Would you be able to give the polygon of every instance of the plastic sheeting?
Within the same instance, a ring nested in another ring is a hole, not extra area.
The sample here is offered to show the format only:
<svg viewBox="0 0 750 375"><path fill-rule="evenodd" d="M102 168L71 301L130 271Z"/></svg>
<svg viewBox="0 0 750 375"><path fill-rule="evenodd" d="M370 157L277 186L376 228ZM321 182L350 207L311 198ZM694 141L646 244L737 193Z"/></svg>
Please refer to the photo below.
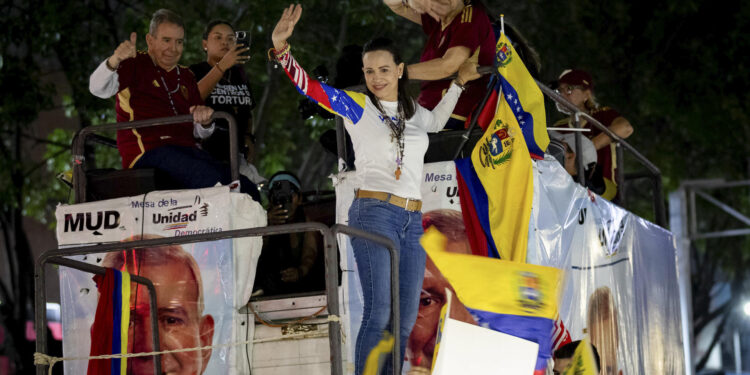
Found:
<svg viewBox="0 0 750 375"><path fill-rule="evenodd" d="M679 293L676 274L676 247L671 233L616 206L576 184L553 157L535 163L534 172L535 196L529 230L528 262L563 269L565 273L563 292L560 304L560 317L572 340L579 340L589 335L601 358L602 374L682 374L684 370Z"/></svg>
<svg viewBox="0 0 750 375"><path fill-rule="evenodd" d="M354 372L354 348L361 323L363 311L363 299L354 256L349 237L340 233L337 237L339 252L340 267L342 271L341 292L342 309L340 311L343 336L342 348L346 374ZM348 211L354 199L356 190L362 185L355 171L339 173L333 180L336 194L336 222L341 224L348 225Z"/></svg>
<svg viewBox="0 0 750 375"><path fill-rule="evenodd" d="M554 338L559 338L567 331L572 340L580 340L590 334L605 367L601 374L683 374L685 369L681 329L681 315L675 265L675 243L671 233L616 206L576 184L553 157L534 162L534 198L529 230L527 262L559 268L565 271L563 290L559 308L563 328L553 333ZM448 238L455 234L453 252L464 252L460 245L467 241L460 236L461 223L454 222L461 206L456 191L455 167L452 162L425 164L422 187L424 220L436 225ZM361 318L361 298L354 260L347 239L342 237L339 241L344 273L345 309L349 312L347 345L350 358ZM337 175L337 222L346 223L348 209L358 185L351 171ZM406 354L430 353L432 346L425 343L424 347L410 347ZM431 355L424 354L427 360L431 360Z"/></svg>
<svg viewBox="0 0 750 375"><path fill-rule="evenodd" d="M129 260L130 272L157 281L157 303L162 310L159 314L161 350L235 342L254 336L252 320L237 311L249 300L262 243L260 237L181 245L171 248L147 249L148 254L138 253L137 267ZM207 189L153 192L146 195L73 205L62 205L57 208L57 236L60 247L138 239L142 233L146 238L179 236L261 226L266 226L266 214L262 207L244 194L230 193L226 186ZM63 322L63 352L66 357L84 357L89 354L91 328L99 294L89 274L61 266L60 273L62 318ZM251 348L233 347L163 356L163 370L176 369L198 373L249 373ZM114 266L134 253L130 251L106 254L93 254L71 258L97 265ZM150 333L132 327L129 352L149 350ZM65 373L86 373L87 361L65 361ZM144 371L151 371L151 362L141 363L135 361L128 364L132 370L139 372L139 366L144 366ZM134 327L147 326L138 322L142 314L132 314ZM144 298L133 298L131 293L131 301L140 305ZM201 286L199 291L192 288L196 283Z"/></svg>

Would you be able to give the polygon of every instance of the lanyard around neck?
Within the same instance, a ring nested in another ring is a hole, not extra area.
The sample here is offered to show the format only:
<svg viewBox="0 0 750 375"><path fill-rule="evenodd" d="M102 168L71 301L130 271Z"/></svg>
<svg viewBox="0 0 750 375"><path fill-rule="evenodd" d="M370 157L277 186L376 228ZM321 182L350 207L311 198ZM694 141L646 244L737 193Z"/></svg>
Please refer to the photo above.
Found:
<svg viewBox="0 0 750 375"><path fill-rule="evenodd" d="M162 83L162 87L165 89L168 98L170 102L171 107L175 115L179 115L175 105L173 101L172 94L178 91L180 87L180 67L176 65L177 73L177 83L174 89L170 91L167 86L165 79L162 73L160 68L155 64L154 65L159 75Z"/></svg>

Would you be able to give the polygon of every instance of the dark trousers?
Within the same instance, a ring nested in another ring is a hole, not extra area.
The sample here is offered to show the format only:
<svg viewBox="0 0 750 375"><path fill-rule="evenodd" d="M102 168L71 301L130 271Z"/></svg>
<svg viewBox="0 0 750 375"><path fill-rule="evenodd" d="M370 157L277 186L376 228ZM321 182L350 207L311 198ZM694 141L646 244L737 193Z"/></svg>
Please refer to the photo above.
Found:
<svg viewBox="0 0 750 375"><path fill-rule="evenodd" d="M171 145L166 145L145 152L135 164L133 168L153 168L167 175L182 187L190 189L206 188L215 186L217 182L227 186L231 181L231 174L229 166L214 159L206 152L196 147L190 147ZM260 196L257 186L244 176L240 174L240 191L249 195L255 200L260 202Z"/></svg>

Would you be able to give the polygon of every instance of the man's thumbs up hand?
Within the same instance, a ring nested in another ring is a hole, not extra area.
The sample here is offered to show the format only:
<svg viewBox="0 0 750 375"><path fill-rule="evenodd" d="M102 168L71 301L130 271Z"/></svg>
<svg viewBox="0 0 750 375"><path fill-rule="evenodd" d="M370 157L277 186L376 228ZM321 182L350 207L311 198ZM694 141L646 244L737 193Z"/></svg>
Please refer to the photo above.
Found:
<svg viewBox="0 0 750 375"><path fill-rule="evenodd" d="M108 59L107 64L110 69L116 70L120 63L125 59L132 58L136 56L136 49L137 33L133 31L130 35L130 39L122 42L115 50L112 56Z"/></svg>

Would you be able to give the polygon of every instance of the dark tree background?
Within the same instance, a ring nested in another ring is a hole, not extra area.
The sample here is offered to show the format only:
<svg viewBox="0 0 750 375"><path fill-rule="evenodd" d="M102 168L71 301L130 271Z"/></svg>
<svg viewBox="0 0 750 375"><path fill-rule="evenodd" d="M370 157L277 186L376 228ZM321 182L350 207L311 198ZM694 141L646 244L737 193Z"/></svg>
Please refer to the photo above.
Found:
<svg viewBox="0 0 750 375"><path fill-rule="evenodd" d="M88 93L88 75L132 31L138 32L138 48L144 49L149 16L160 7L175 9L186 19L186 48L181 62L186 65L205 59L199 44L203 27L210 19L223 18L233 23L237 29L251 31L253 59L246 66L258 104L253 117L258 146L256 163L266 177L283 168L296 172L308 190L331 188L325 176L335 170L335 157L326 153L316 140L323 132L334 127L333 121L317 118L302 120L296 108L300 97L283 73L267 62L266 51L270 44L270 32L285 3L273 1L138 1L118 0L57 2L8 0L0 2L0 167L0 233L8 262L0 266L0 320L10 335L0 347L0 355L9 356L21 374L31 371L33 346L24 340L25 322L32 319L33 261L22 219L29 216L52 225L55 203L69 201L69 190L53 176L70 169L69 139L77 128L114 121L113 100L98 99ZM635 134L627 140L662 170L666 192L675 190L684 179L721 177L731 180L748 178L750 126L748 110L750 81L747 52L750 47L750 3L738 1L663 0L659 1L609 1L573 0L562 2L534 0L516 2L484 1L495 15L503 13L541 55L541 79L549 83L566 67L584 68L593 74L598 100L617 109L634 124ZM419 27L397 17L378 0L304 0L304 15L291 41L297 58L309 70L323 63L335 78L335 61L346 44L361 44L375 36L384 35L399 41L407 61L417 61L424 38ZM724 243L698 243L694 252L694 302L696 333L712 320L725 318L733 306L710 309L711 287L721 281L741 292L750 260L750 247L744 238ZM60 127L41 135L30 130L40 114L59 104L78 127ZM628 184L629 209L646 218L654 218L650 210L651 190L646 184ZM118 165L117 152L102 150L94 154L98 166ZM725 197L747 213L749 195L745 192ZM627 171L639 171L638 164L626 157ZM51 73L62 73L63 80L49 80ZM46 145L46 153L32 152L41 145Z"/></svg>

